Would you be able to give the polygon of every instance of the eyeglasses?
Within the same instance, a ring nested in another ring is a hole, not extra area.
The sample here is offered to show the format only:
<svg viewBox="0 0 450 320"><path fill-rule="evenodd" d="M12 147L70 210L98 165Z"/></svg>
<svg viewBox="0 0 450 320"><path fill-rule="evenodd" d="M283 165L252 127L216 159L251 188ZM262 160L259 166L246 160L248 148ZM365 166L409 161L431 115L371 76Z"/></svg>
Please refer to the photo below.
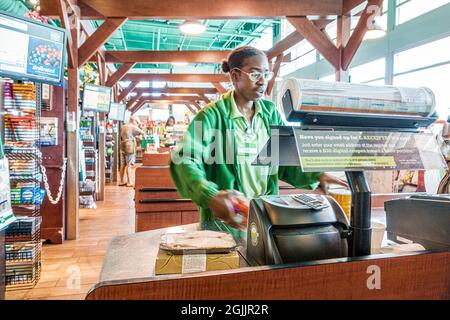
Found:
<svg viewBox="0 0 450 320"><path fill-rule="evenodd" d="M265 81L268 81L273 78L274 74L274 72L268 71L263 73L258 71L253 71L249 73L242 70L238 68L233 68L233 70L236 69L246 74L252 82L256 82L260 80L262 78L264 78Z"/></svg>

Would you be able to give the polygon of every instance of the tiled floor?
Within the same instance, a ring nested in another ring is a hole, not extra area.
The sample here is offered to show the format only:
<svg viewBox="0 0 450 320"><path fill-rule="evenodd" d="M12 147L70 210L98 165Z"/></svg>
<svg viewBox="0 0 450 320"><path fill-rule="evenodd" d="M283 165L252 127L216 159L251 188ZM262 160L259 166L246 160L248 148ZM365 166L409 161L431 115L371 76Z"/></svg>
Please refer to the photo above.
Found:
<svg viewBox="0 0 450 320"><path fill-rule="evenodd" d="M134 205L133 200L134 192L133 188L113 186L106 186L105 202L97 202L97 209L80 209L79 240L66 241L61 245L44 245L42 253L42 269L41 278L36 287L30 290L14 291L7 292L6 299L10 300L21 299L62 299L66 300L79 299L84 299L88 291L97 282L109 241L115 236L134 232Z"/></svg>

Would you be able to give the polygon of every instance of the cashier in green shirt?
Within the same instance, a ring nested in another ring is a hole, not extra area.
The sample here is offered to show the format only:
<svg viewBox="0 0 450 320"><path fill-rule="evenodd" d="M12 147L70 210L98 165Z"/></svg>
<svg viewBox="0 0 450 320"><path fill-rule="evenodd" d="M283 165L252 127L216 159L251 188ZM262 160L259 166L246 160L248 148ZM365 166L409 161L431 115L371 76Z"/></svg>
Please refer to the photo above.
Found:
<svg viewBox="0 0 450 320"><path fill-rule="evenodd" d="M250 199L266 195L278 195L278 181L282 180L300 189L315 189L319 186L326 190L329 184L348 186L346 182L326 173L303 173L299 167L259 166L251 165L271 135L271 125L284 125L280 115L273 103L263 98L269 81L273 75L269 68L268 60L264 52L249 46L244 46L234 50L222 65L223 72L228 73L235 88L220 96L219 100L206 106L195 116L182 141L172 154L170 169L173 180L181 197L190 199L200 207L200 222L205 229L219 222L236 229L245 230L246 226L239 223L232 202L243 197Z"/></svg>

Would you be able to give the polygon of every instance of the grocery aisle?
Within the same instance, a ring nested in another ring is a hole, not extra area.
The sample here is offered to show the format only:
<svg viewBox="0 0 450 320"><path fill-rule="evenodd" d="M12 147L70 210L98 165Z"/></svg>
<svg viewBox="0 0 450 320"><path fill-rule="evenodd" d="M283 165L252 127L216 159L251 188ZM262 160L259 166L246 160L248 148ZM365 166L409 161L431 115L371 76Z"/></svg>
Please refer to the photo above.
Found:
<svg viewBox="0 0 450 320"><path fill-rule="evenodd" d="M133 188L122 187L107 185L106 190L105 201L97 203L97 209L80 209L80 232L78 240L66 241L61 245L44 245L42 253L42 271L40 280L34 289L6 293L6 300L23 299L84 299L87 292L97 281L109 241L115 236L134 232L134 204L133 200L134 192Z"/></svg>

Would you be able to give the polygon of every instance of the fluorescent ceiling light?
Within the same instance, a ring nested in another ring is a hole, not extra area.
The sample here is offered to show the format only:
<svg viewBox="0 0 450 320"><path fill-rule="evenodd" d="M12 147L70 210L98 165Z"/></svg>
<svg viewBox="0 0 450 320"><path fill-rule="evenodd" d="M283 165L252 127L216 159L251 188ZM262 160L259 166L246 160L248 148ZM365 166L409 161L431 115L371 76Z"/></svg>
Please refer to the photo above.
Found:
<svg viewBox="0 0 450 320"><path fill-rule="evenodd" d="M180 31L185 34L192 35L197 35L202 33L205 32L206 28L203 24L196 20L187 20L181 24L180 27Z"/></svg>

